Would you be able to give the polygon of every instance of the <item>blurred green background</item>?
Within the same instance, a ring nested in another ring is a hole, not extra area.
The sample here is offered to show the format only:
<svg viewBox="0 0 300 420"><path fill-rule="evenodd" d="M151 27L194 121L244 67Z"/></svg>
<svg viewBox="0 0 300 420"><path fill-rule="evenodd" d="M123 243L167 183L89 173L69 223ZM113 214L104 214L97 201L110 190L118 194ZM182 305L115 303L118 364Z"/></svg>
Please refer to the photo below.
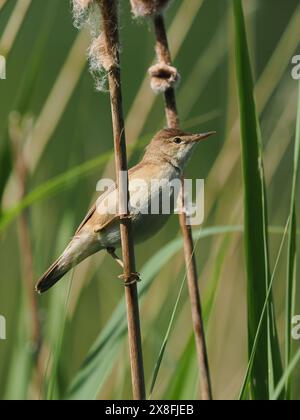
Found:
<svg viewBox="0 0 300 420"><path fill-rule="evenodd" d="M119 268L105 255L96 255L85 262L45 296L32 298L29 288L62 251L96 195L96 184L103 174L113 174L111 113L108 93L97 93L85 59L90 38L87 31L79 32L73 27L70 0L0 0L0 54L7 58L7 79L0 81L0 168L1 221L0 264L0 314L7 318L7 341L0 341L0 399L59 398L131 398L130 372L123 312L119 308L125 296L118 278ZM183 80L178 89L178 103L183 128L193 131L217 130L218 136L200 146L189 167L186 176L206 179L206 214L203 228L233 226L233 233L215 233L197 240L196 254L206 325L209 358L215 399L237 399L247 364L247 291L241 226L243 222L243 199L238 106L236 87L232 2L228 0L174 0L166 15L172 53ZM269 215L271 264L273 268L289 213L297 106L297 82L291 78L291 57L299 51L300 27L300 0L247 0L244 7L263 136ZM128 0L121 3L122 72L127 138L131 148L130 165L135 164L141 156L142 148L155 132L164 126L163 99L151 93L147 71L154 58L154 35L150 22L133 21ZM179 236L178 218L173 217L164 230L150 241L137 247L137 265L149 287L140 303L147 388L166 332L185 271L181 247L164 260L161 250ZM198 398L196 360L187 290L184 288L152 398ZM286 252L284 248L276 273L274 292L280 345L284 346ZM37 361L34 341L32 313L37 302L42 346ZM300 396L300 376L297 371L293 378L294 399ZM85 359L95 341L104 330L100 346ZM28 193L27 209L21 214L17 205ZM21 170L24 161L27 168L26 174Z"/></svg>

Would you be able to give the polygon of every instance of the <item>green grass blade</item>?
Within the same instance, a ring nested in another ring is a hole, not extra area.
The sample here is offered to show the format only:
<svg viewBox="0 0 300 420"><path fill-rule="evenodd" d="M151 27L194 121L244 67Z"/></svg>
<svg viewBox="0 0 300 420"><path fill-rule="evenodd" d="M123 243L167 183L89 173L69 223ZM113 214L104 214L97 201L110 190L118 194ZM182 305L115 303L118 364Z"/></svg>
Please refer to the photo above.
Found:
<svg viewBox="0 0 300 420"><path fill-rule="evenodd" d="M294 152L293 177L292 185L290 215L291 221L289 232L288 259L287 284L286 291L286 338L285 361L285 368L287 369L291 361L292 343L292 336L291 332L292 324L292 318L294 314L295 305L296 287L297 257L297 237L296 239L297 231L296 208L296 197L297 177L299 172L300 150L300 86L299 84L298 111L296 133L296 138ZM291 399L291 387L289 382L287 382L285 388L285 399Z"/></svg>
<svg viewBox="0 0 300 420"><path fill-rule="evenodd" d="M298 365L300 361L300 349L299 349L294 356L288 366L285 370L283 375L281 379L278 383L276 388L270 398L272 400L278 400L280 397L286 385L286 383L288 383L291 376L295 369Z"/></svg>
<svg viewBox="0 0 300 420"><path fill-rule="evenodd" d="M203 312L205 323L206 325L211 314L217 291L219 280L227 249L229 242L230 235L226 234L221 245L220 250L216 259L215 268L208 296L203 303ZM181 390L186 389L183 385L184 382L188 384L188 379L186 376L186 365L192 363L191 347L189 344L183 353L177 367L179 371L174 373L177 379L176 385L173 384L173 377L169 387L174 391L167 392L168 398L166 399L181 399L180 394ZM177 310L180 297L182 293L182 287L181 287L172 315L165 338L158 357L153 374L150 392L150 399L158 376L159 371L170 334L175 318L175 314ZM195 394L195 385L192 389L190 383L189 385L191 392L186 395L191 395ZM193 340L193 353L195 356L195 348L194 337ZM197 247L197 241L194 246Z"/></svg>
<svg viewBox="0 0 300 420"><path fill-rule="evenodd" d="M24 116L30 107L30 101L33 95L38 73L43 59L45 58L47 51L46 45L52 30L58 8L58 0L53 1L49 2L44 12L44 19L41 23L41 28L38 33L35 44L32 48L30 57L19 89L16 95L16 98L12 108L13 111L17 111ZM4 131L1 135L0 148L0 203L5 186L11 172L12 165L9 140L8 123L7 123Z"/></svg>
<svg viewBox="0 0 300 420"><path fill-rule="evenodd" d="M248 282L248 319L249 355L253 347L256 333L270 282L270 274L268 256L267 221L267 214L265 198L265 191L260 132L254 98L254 87L244 17L241 0L233 0L236 33L235 37L236 49L236 63L240 110L242 157L244 185L244 218L245 232L244 237L246 260L246 266ZM251 376L252 398L268 400L269 396L269 387L273 388L273 384L281 375L281 368L278 340L274 316L272 297L270 297L270 301L267 320L263 320L261 337L258 343Z"/></svg>
<svg viewBox="0 0 300 420"><path fill-rule="evenodd" d="M151 399L157 379L160 368L166 348L167 344L169 340L172 329L179 304L182 294L186 279L186 275L184 279L185 280L183 280L179 290L179 292L174 306L170 320L160 351L155 366L153 374L150 388L149 399Z"/></svg>
<svg viewBox="0 0 300 420"><path fill-rule="evenodd" d="M58 334L54 343L54 351L52 355L51 368L51 372L48 384L46 396L46 400L54 400L59 393L57 385L58 382L57 377L58 377L59 361L63 346L64 335L67 323L67 313L71 290L72 278L70 278L69 283L66 283L66 287L64 284L65 293L60 296L60 300L65 295L66 297L64 302L60 302L61 307L59 312L62 315L57 330ZM57 307L57 298L55 300L56 305ZM73 276L74 271L71 275Z"/></svg>
<svg viewBox="0 0 300 420"><path fill-rule="evenodd" d="M274 282L276 271L278 267L280 258L282 254L283 248L287 233L290 223L290 219L289 219L286 226L280 246L271 279L266 298L262 312L257 330L254 341L253 347L250 356L245 377L243 383L240 394L239 400L245 400L247 397L248 390L250 378L251 373L259 339L261 334L263 322L265 318L269 300L272 292L272 287Z"/></svg>
<svg viewBox="0 0 300 420"><path fill-rule="evenodd" d="M22 295L21 300L18 330L13 355L6 387L6 392L4 398L6 400L24 400L28 399L29 385L32 378L34 363L34 352L30 344L28 337L28 321L26 311L26 306Z"/></svg>
<svg viewBox="0 0 300 420"><path fill-rule="evenodd" d="M68 281L64 282L60 282L51 294L47 314L47 319L45 325L45 335L44 339L50 349L48 358L44 373L42 388L40 391L40 397L49 400L54 400L59 399L62 393L59 386L60 362L62 357L65 337L70 321L68 314L68 309L74 272L73 269L68 276ZM71 236L72 228L74 222L72 213L68 212L63 216L60 228L57 234L56 245L57 251L60 250L65 242L65 238Z"/></svg>
<svg viewBox="0 0 300 420"><path fill-rule="evenodd" d="M194 398L198 399L196 394L199 390L198 386L199 379L199 375L197 367L197 363L195 347L195 343L194 334L192 333L189 339L185 348L176 364L176 368L168 386L165 393L164 399L169 400L185 400Z"/></svg>
<svg viewBox="0 0 300 420"><path fill-rule="evenodd" d="M231 237L232 236L228 234L224 236L224 237L220 246L218 253L214 262L214 271L212 277L209 281L207 294L204 299L203 306L203 314L204 324L207 325L209 321L215 302L216 297L220 278L222 271ZM243 227L241 227L241 233L243 233Z"/></svg>
<svg viewBox="0 0 300 420"><path fill-rule="evenodd" d="M32 191L14 207L3 214L0 220L0 234L17 218L20 213L37 202L49 198L63 190L74 183L77 180L95 170L104 168L108 158L113 154L109 152L86 162L70 170L47 181Z"/></svg>

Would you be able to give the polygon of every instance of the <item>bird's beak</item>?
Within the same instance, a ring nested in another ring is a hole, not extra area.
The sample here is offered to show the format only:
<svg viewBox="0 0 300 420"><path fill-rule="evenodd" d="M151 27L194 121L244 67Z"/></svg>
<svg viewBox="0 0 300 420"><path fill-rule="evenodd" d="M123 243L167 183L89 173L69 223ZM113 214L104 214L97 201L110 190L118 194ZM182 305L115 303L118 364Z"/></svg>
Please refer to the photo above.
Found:
<svg viewBox="0 0 300 420"><path fill-rule="evenodd" d="M190 136L189 135L188 142L193 143L197 143L202 141L206 139L211 136L216 134L216 131L212 131L210 132L199 134L197 134Z"/></svg>

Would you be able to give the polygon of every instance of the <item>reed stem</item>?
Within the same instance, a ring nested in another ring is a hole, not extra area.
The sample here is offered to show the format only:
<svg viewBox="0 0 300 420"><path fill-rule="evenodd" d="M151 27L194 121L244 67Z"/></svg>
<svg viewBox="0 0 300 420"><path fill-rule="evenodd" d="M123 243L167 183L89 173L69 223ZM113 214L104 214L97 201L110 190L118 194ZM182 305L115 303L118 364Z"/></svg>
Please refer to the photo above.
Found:
<svg viewBox="0 0 300 420"><path fill-rule="evenodd" d="M140 324L138 295L136 283L130 284L126 284L136 271L134 247L134 242L132 232L132 225L128 208L129 197L128 186L128 182L126 188L123 182L118 182L120 220L121 240L124 269L125 289L127 312L129 343L133 396L134 400L142 400L146 398L144 375ZM114 136L115 160L117 179L118 180L121 173L126 175L128 181L128 173L125 131L122 100L122 92L119 49L119 26L116 0L98 0L100 7L102 16L104 40L106 53L112 64L108 72L108 77L111 102L113 128Z"/></svg>
<svg viewBox="0 0 300 420"><path fill-rule="evenodd" d="M201 398L204 400L212 400L212 393L207 352L201 305L200 293L198 285L198 281L197 266L194 251L194 246L191 227L187 224L187 216L184 207L184 192L182 183L181 195L182 199L182 210L179 219L184 242L184 251L187 274L187 280L189 292L194 331L199 369L200 373L201 391ZM164 64L171 65L172 61L168 41L164 18L162 14L154 17L154 25L156 37L156 51L159 62ZM172 87L165 91L165 107L167 123L170 128L179 128L180 123L177 109L175 89Z"/></svg>

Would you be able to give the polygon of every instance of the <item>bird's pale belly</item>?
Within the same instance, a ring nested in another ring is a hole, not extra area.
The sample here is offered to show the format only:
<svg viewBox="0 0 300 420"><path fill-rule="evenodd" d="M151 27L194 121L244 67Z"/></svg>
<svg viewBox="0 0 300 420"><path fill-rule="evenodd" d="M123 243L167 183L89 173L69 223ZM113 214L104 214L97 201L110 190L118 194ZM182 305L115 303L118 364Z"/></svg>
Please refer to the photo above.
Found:
<svg viewBox="0 0 300 420"><path fill-rule="evenodd" d="M165 208L162 204L162 200L161 190L153 190L151 196L144 195L139 192L135 195L135 192L131 193L132 201L140 203L138 209L134 208L131 210L132 220L134 239L135 243L143 242L160 231L167 222L170 216L174 211L174 207L177 200L178 191L172 190L171 196L163 199L169 201L168 202ZM112 247L119 248L121 243L120 230L119 225L116 224L99 235L101 247L105 248ZM154 209L150 206L152 202L159 203L159 208L154 212L157 214L152 214Z"/></svg>
<svg viewBox="0 0 300 420"><path fill-rule="evenodd" d="M135 243L143 242L153 236L160 231L167 222L170 216L171 215L141 215L141 217L135 218L133 221L133 231L134 239ZM107 248L112 247L119 248L121 243L121 238L119 225L115 227L108 229L106 233L100 235L100 241L101 248Z"/></svg>

